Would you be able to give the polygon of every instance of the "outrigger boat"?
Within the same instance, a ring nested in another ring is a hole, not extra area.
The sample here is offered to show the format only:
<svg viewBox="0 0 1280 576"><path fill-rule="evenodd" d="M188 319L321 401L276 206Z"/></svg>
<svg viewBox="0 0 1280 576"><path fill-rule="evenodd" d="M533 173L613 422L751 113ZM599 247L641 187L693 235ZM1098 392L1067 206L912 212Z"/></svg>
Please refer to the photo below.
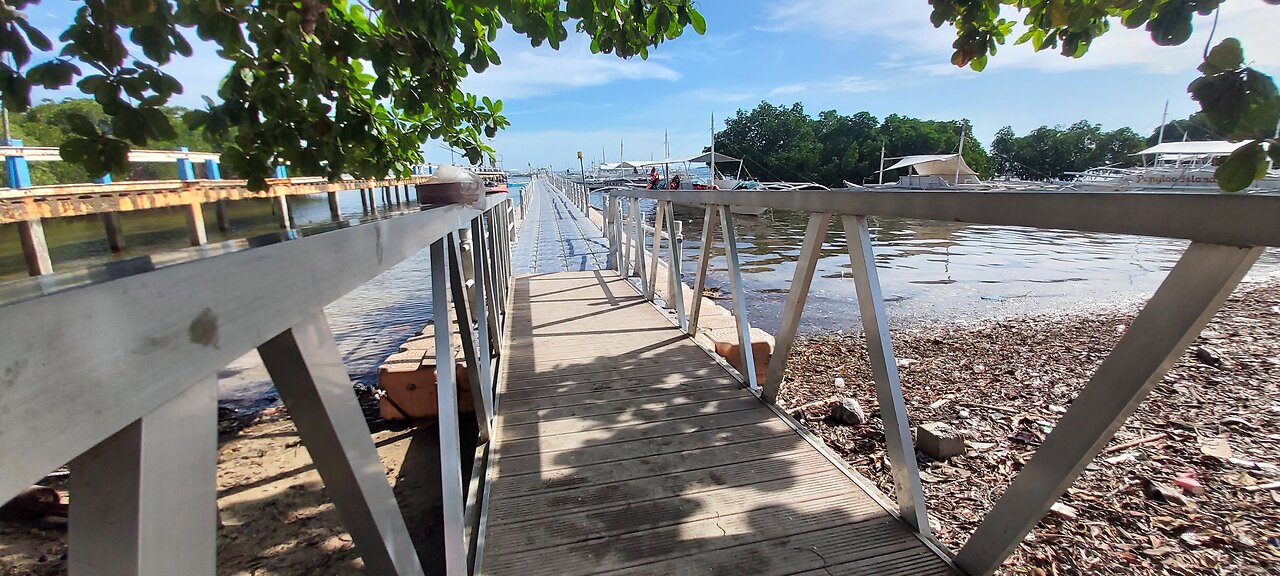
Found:
<svg viewBox="0 0 1280 576"><path fill-rule="evenodd" d="M1104 191L1203 192L1220 190L1215 172L1224 159L1248 142L1208 141L1163 142L1136 153L1142 160L1142 166L1132 168L1100 167L1073 174L1075 179L1062 183L1064 188L1082 191ZM1264 177L1243 191L1250 193L1280 193L1280 171L1269 169Z"/></svg>

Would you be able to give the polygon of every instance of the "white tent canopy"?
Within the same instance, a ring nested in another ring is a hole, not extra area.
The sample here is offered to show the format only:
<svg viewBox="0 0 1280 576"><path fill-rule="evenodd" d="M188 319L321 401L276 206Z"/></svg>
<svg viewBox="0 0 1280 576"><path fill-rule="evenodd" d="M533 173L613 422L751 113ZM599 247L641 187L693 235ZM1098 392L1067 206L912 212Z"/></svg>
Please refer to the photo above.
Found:
<svg viewBox="0 0 1280 576"><path fill-rule="evenodd" d="M675 158L669 159L669 163L685 163L706 164L712 161L712 152L705 152L700 154L685 158ZM714 160L716 163L729 162L740 162L740 159L732 157L719 153L714 153Z"/></svg>
<svg viewBox="0 0 1280 576"><path fill-rule="evenodd" d="M1235 142L1221 141L1186 141L1184 142L1167 142L1148 148L1136 153L1135 155L1151 155L1155 154L1166 155L1190 155L1194 156L1207 155L1229 155L1237 149L1246 145L1248 141Z"/></svg>
<svg viewBox="0 0 1280 576"><path fill-rule="evenodd" d="M944 154L942 155L915 155L903 157L896 163L881 171L888 171L903 168L914 168L917 174L928 176L929 175L949 176L954 178L957 172L962 176L976 176L977 172L970 168L959 154Z"/></svg>
<svg viewBox="0 0 1280 576"><path fill-rule="evenodd" d="M689 163L696 164L706 164L712 160L712 153L705 152L696 155L685 157L673 157L656 160L632 160L600 165L603 169L611 169L645 168L664 165ZM715 152L714 158L716 163L729 162L740 162L740 159Z"/></svg>

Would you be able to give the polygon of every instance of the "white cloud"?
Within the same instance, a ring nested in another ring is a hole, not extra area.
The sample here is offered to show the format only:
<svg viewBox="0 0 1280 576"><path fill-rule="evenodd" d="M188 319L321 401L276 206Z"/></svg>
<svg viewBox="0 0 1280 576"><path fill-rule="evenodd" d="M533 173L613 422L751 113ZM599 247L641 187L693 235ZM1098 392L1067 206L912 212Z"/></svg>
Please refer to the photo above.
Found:
<svg viewBox="0 0 1280 576"><path fill-rule="evenodd" d="M876 0L800 0L770 8L763 19L771 24L757 28L764 31L816 33L835 40L847 41L852 38L873 37L893 43L884 50L882 67L936 75L966 74L949 63L955 31L946 25L936 30L929 22L930 7L925 2L884 2ZM1154 44L1145 30L1127 30L1117 22L1107 34L1097 40L1083 59L1066 58L1052 51L1036 53L1027 45L1004 45L987 70L1030 69L1046 72L1060 72L1120 68L1149 73L1170 74L1191 72L1200 62L1212 21L1210 17L1197 17L1193 37L1179 47L1162 47ZM1255 67L1273 71L1280 69L1280 35L1275 32L1280 26L1280 9L1262 2L1229 2L1223 4L1215 38L1239 37ZM1020 17L1011 12L1005 17L1021 21Z"/></svg>
<svg viewBox="0 0 1280 576"><path fill-rule="evenodd" d="M651 80L674 81L681 79L681 74L668 66L652 61L636 59L626 60L607 54L591 54L588 42L574 35L557 51L545 46L533 49L527 45L513 47L509 45L498 49L503 61L500 66L492 67L483 73L465 78L463 84L464 90L480 94L493 95L506 99L515 99L546 95L583 87L606 85L620 81Z"/></svg>
<svg viewBox="0 0 1280 576"><path fill-rule="evenodd" d="M768 93L772 96L777 96L809 92L861 93L886 90L887 86L882 81L865 79L857 76L844 76L827 81L794 83L781 85L773 89Z"/></svg>

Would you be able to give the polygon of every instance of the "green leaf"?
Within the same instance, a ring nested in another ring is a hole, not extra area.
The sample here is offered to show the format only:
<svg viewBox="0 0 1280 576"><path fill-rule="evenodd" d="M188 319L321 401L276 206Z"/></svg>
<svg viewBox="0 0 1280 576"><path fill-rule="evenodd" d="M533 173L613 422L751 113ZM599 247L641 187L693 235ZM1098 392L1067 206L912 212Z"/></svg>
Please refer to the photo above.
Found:
<svg viewBox="0 0 1280 576"><path fill-rule="evenodd" d="M1254 141L1238 149L1225 159L1221 165L1215 170L1215 176L1221 189L1227 192L1238 192L1252 185L1254 181L1266 176L1267 166L1267 154L1263 149L1260 141Z"/></svg>
<svg viewBox="0 0 1280 576"><path fill-rule="evenodd" d="M1244 56L1242 46L1237 38L1227 38L1214 47L1209 53L1203 64L1199 67L1200 71L1206 74L1211 74L1219 72L1238 69L1243 66Z"/></svg>
<svg viewBox="0 0 1280 576"><path fill-rule="evenodd" d="M688 10L688 14L691 25L696 33L700 35L705 34L707 26L705 19L696 9L691 8Z"/></svg>

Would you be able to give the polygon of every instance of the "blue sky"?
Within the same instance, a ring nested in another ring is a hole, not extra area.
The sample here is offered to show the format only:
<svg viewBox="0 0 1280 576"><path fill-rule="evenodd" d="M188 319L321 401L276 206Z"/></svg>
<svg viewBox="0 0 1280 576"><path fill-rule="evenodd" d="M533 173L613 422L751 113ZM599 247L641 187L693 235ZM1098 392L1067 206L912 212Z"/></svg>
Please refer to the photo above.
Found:
<svg viewBox="0 0 1280 576"><path fill-rule="evenodd" d="M703 0L698 4L709 25L705 37L691 33L659 47L647 61L590 54L586 38L573 38L558 51L532 47L520 36L504 29L497 44L504 64L464 81L464 88L504 100L504 112L513 124L493 141L507 167L576 165L576 150L583 150L588 160L617 161L621 140L629 160L663 156L663 132L668 131L672 155L696 152L708 143L712 113L720 124L740 108L751 108L763 100L779 104L803 103L812 114L832 108L848 114L866 110L880 118L893 113L933 119L969 118L985 145L1002 126L1009 125L1020 134L1042 125L1069 124L1085 118L1110 129L1128 125L1145 134L1157 126L1166 99L1173 119L1184 117L1198 109L1184 92L1200 61L1212 18L1197 19L1195 36L1182 47L1156 47L1143 30L1129 31L1117 25L1080 61L1050 53L1034 54L1028 46L1005 47L982 74L957 69L949 64L953 31L931 27L926 0ZM1253 66L1280 76L1280 9L1258 0L1232 0L1224 4L1215 38L1240 37ZM188 89L175 103L199 107L201 95L212 93L226 68L208 46L198 46L196 56L171 68ZM27 10L33 22L53 37L62 31L78 2L47 0ZM449 153L431 145L426 151L431 162L449 162Z"/></svg>

